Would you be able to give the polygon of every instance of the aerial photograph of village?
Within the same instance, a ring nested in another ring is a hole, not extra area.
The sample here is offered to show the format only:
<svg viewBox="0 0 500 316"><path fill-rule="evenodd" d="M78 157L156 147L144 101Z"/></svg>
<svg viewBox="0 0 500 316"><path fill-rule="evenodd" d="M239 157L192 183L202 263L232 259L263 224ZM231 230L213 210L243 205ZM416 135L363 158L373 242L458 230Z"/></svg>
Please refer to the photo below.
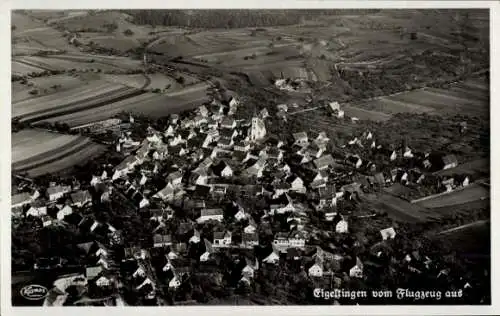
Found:
<svg viewBox="0 0 500 316"><path fill-rule="evenodd" d="M13 306L341 305L491 305L490 192L490 9L188 9L95 10L11 10L11 293Z"/></svg>

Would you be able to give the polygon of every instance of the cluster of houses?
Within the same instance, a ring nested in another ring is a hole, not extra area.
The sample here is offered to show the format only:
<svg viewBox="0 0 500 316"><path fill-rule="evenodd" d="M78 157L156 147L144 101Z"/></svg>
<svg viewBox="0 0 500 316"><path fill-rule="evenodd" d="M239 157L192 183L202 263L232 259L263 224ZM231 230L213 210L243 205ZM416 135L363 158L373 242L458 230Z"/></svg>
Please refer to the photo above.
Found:
<svg viewBox="0 0 500 316"><path fill-rule="evenodd" d="M103 223L77 213L92 203L93 198L88 190L81 189L79 185L63 185L51 184L44 192L20 193L12 197L13 217L29 216L41 218L44 228L69 220L80 228L94 233L102 231L109 236L109 245L95 242L79 245L92 260L85 273L63 282L90 282L100 288L119 288L123 285L116 272L118 266L126 266L127 275L123 277L148 299L155 299L162 290L158 283L167 284L170 289L177 289L192 273L189 262L195 260L209 271L216 271L220 252L247 253L234 260L241 271L239 283L250 286L257 270L278 265L284 261L301 262L298 266L312 278L334 278L338 287L352 279L363 278L365 263L348 249L341 247L321 247L315 237L319 229L310 223L309 214L320 214L323 221L331 227L329 233L342 237L349 235L349 214L338 207L339 202L357 199L364 186L384 185L396 182L404 183L422 181L426 171L398 168L386 174L368 159L355 155L339 155L328 151L329 138L325 132L314 133L304 132L294 133L290 139L278 139L267 133L266 125L271 123L267 109L243 119L234 116L240 105L235 97L226 102L214 101L197 109L184 117L172 114L163 131L148 127L146 139L135 139L131 132L123 131L115 145L115 150L126 156L120 164L97 175L93 175L89 184L104 203L117 193L133 202L140 216L154 223L150 246L124 248L124 255L118 255L109 247L120 243L121 234L108 223ZM430 155L413 153L410 148L387 150L378 145L372 134L368 132L348 142L343 149L347 151L354 146L367 148L384 153L392 163L399 159L418 160L424 170L434 165L441 169L454 168L457 164L456 158L447 155L436 160ZM189 218L183 217L175 231L170 229L168 223L175 220L178 212L190 208ZM396 232L392 226L380 231L380 242L396 238ZM337 102L329 105L339 117L344 116ZM266 202L258 207L249 202L257 199ZM66 290L55 285L60 297ZM251 252L256 248L262 249L257 256ZM461 185L467 185L469 180L464 178ZM410 257L407 263L419 261ZM277 114L287 110L282 106ZM381 257L383 251L379 251L375 257ZM214 229L207 234L207 227Z"/></svg>

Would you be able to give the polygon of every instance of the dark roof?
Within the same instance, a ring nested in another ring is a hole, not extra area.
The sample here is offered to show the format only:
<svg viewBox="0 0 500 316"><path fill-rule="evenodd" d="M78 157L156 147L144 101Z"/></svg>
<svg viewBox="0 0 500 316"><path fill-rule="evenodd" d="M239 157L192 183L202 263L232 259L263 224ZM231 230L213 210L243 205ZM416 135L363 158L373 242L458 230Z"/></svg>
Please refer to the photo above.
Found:
<svg viewBox="0 0 500 316"><path fill-rule="evenodd" d="M255 241L259 241L259 237L257 233L243 233L242 236L242 241L244 242Z"/></svg>
<svg viewBox="0 0 500 316"><path fill-rule="evenodd" d="M232 159L237 160L235 161L240 161L244 160L247 155L247 153L242 151L235 150L232 154Z"/></svg>
<svg viewBox="0 0 500 316"><path fill-rule="evenodd" d="M87 190L84 191L82 190L76 192L71 194L71 200L75 203L84 203L92 199L90 192Z"/></svg>
<svg viewBox="0 0 500 316"><path fill-rule="evenodd" d="M324 198L326 199L333 198L335 195L335 187L333 186L324 186L326 187L322 187L318 188L318 190L320 198Z"/></svg>
<svg viewBox="0 0 500 316"><path fill-rule="evenodd" d="M226 138L230 139L232 138L234 134L234 130L224 129L222 129L219 134L222 138Z"/></svg>
<svg viewBox="0 0 500 316"><path fill-rule="evenodd" d="M209 186L201 185L196 185L195 189L193 193L193 197L199 198L203 198L208 196L210 192L210 188Z"/></svg>
<svg viewBox="0 0 500 316"><path fill-rule="evenodd" d="M279 156L281 152L282 151L275 147L270 148L267 152L268 156L272 158L278 157Z"/></svg>
<svg viewBox="0 0 500 316"><path fill-rule="evenodd" d="M217 175L220 176L222 171L228 166L222 159L218 164L211 167L213 172Z"/></svg>
<svg viewBox="0 0 500 316"><path fill-rule="evenodd" d="M225 238L226 234L227 235L231 236L231 232L227 231L224 231L220 232L214 232L214 239L221 239Z"/></svg>
<svg viewBox="0 0 500 316"><path fill-rule="evenodd" d="M121 170L127 168L129 163L130 164L133 163L137 161L137 159L135 155L130 155L122 161L119 165L114 168L114 170Z"/></svg>
<svg viewBox="0 0 500 316"><path fill-rule="evenodd" d="M224 145L228 146L231 145L231 139L225 138L221 138L217 143L217 144Z"/></svg>
<svg viewBox="0 0 500 316"><path fill-rule="evenodd" d="M235 123L235 120L232 118L228 117L224 117L221 123L221 127L222 125L231 126Z"/></svg>

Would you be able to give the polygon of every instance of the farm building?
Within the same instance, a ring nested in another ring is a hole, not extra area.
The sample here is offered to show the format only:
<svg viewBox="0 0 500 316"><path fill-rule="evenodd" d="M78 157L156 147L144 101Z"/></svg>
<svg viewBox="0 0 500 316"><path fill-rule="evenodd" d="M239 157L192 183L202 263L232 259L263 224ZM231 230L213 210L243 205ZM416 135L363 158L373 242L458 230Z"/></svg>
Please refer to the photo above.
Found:
<svg viewBox="0 0 500 316"><path fill-rule="evenodd" d="M54 187L49 187L47 190L47 194L49 198L50 201L54 201L60 198L65 194L70 192L71 191L71 187L69 186L52 186Z"/></svg>

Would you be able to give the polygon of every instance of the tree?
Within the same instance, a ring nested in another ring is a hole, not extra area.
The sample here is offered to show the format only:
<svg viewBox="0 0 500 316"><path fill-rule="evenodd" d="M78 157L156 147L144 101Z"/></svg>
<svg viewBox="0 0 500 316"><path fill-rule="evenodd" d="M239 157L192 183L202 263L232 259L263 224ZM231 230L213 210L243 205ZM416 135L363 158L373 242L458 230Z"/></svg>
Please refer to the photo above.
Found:
<svg viewBox="0 0 500 316"><path fill-rule="evenodd" d="M124 31L123 33L125 34L123 35L130 36L134 35L134 32L132 30L128 29Z"/></svg>
<svg viewBox="0 0 500 316"><path fill-rule="evenodd" d="M179 84L184 84L185 82L185 78L183 76L179 76L176 80Z"/></svg>

